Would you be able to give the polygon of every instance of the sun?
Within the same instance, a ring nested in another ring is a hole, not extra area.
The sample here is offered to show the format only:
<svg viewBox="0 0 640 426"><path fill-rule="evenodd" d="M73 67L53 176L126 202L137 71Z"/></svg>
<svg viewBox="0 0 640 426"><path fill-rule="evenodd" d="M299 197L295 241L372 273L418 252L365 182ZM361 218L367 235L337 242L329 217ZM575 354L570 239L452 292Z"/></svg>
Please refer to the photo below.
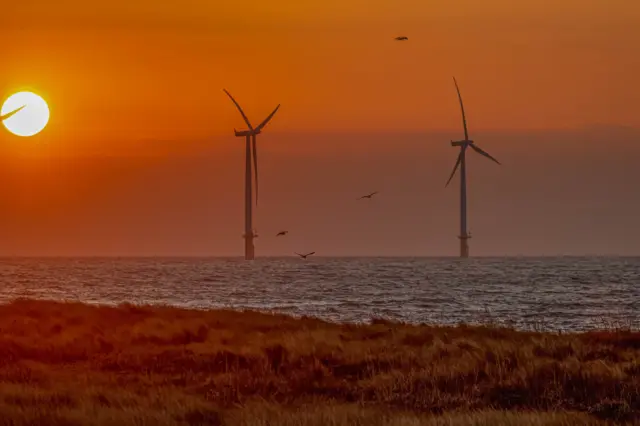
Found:
<svg viewBox="0 0 640 426"><path fill-rule="evenodd" d="M12 95L4 102L0 111L0 119L6 128L15 135L25 137L34 136L43 130L46 126L49 120L50 112L47 104L43 98L32 92L20 92Z"/></svg>

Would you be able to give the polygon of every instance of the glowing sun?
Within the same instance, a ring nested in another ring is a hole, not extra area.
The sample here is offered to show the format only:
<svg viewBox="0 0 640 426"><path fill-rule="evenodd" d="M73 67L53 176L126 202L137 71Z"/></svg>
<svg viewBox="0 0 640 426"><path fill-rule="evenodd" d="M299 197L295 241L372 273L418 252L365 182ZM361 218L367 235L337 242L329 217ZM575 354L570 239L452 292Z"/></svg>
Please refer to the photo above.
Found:
<svg viewBox="0 0 640 426"><path fill-rule="evenodd" d="M0 111L0 119L6 128L12 133L18 136L27 137L35 135L43 130L48 123L50 114L48 106L44 99L32 92L20 92L12 95L4 102Z"/></svg>

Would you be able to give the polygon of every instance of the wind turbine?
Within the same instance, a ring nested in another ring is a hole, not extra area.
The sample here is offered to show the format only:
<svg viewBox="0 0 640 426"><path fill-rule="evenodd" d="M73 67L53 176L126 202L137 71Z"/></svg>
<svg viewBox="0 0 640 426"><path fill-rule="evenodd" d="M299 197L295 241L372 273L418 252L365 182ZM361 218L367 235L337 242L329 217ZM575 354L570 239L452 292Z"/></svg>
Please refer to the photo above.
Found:
<svg viewBox="0 0 640 426"><path fill-rule="evenodd" d="M496 159L476 145L473 140L469 139L466 119L464 107L458 84L454 76L453 80L456 88L461 109L465 138L460 141L451 141L451 146L460 146L460 152L452 172L445 186L449 184L455 174L459 166L460 168L460 234L458 238L460 239L460 258L466 258L469 256L469 251L468 240L471 236L467 229L466 170L466 150L469 146L477 153L486 157L498 164L500 164Z"/></svg>
<svg viewBox="0 0 640 426"><path fill-rule="evenodd" d="M14 115L21 110L27 106L25 105L22 106L12 111L0 116L0 121L3 121L9 118Z"/></svg>
<svg viewBox="0 0 640 426"><path fill-rule="evenodd" d="M235 137L245 137L246 144L245 189L245 233L243 237L245 240L245 260L253 260L255 255L253 240L257 236L254 232L252 222L252 156L255 173L256 197L256 206L258 201L258 168L257 153L256 136L258 135L279 109L279 104L270 115L254 129L241 107L227 90L223 89L228 96L237 108L248 127L248 130L238 131L234 129Z"/></svg>

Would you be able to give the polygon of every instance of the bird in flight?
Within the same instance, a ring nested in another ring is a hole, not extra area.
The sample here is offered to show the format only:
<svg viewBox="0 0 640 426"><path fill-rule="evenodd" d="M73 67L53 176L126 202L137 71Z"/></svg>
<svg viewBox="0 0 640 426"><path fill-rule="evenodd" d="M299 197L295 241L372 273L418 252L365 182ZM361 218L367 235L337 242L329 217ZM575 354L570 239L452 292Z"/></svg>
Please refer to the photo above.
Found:
<svg viewBox="0 0 640 426"><path fill-rule="evenodd" d="M376 191L367 195L365 195L359 198L360 199L371 199L374 195L378 194L378 191Z"/></svg>
<svg viewBox="0 0 640 426"><path fill-rule="evenodd" d="M276 236L279 237L279 236L283 236L287 235L288 231L283 231L279 232Z"/></svg>
<svg viewBox="0 0 640 426"><path fill-rule="evenodd" d="M311 252L306 254L301 254L296 252L294 253L304 259L307 259L307 257L312 255L316 253L315 252Z"/></svg>
<svg viewBox="0 0 640 426"><path fill-rule="evenodd" d="M395 37L395 40L399 41L403 41L408 40L408 37L404 36L397 36L399 37Z"/></svg>

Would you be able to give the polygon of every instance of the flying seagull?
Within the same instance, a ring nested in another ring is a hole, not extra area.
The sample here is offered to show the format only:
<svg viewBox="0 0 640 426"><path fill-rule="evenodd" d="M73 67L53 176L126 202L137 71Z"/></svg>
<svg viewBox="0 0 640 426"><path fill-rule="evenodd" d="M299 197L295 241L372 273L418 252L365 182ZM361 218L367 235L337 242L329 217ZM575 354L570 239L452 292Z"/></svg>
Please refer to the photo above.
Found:
<svg viewBox="0 0 640 426"><path fill-rule="evenodd" d="M4 115L0 116L0 121L2 121L9 118L27 106L25 104L17 109L10 112Z"/></svg>
<svg viewBox="0 0 640 426"><path fill-rule="evenodd" d="M306 254L301 254L296 252L294 253L304 259L307 259L307 257L312 255L316 253L315 252L311 252Z"/></svg>
<svg viewBox="0 0 640 426"><path fill-rule="evenodd" d="M399 36L394 38L396 39L394 40L400 41L404 41L408 40L408 37L404 36Z"/></svg>
<svg viewBox="0 0 640 426"><path fill-rule="evenodd" d="M376 191L367 195L365 195L359 198L358 200L361 199L371 199L374 195L378 194L378 191Z"/></svg>
<svg viewBox="0 0 640 426"><path fill-rule="evenodd" d="M283 236L287 235L288 231L283 231L279 232L276 236L279 237L279 236Z"/></svg>

